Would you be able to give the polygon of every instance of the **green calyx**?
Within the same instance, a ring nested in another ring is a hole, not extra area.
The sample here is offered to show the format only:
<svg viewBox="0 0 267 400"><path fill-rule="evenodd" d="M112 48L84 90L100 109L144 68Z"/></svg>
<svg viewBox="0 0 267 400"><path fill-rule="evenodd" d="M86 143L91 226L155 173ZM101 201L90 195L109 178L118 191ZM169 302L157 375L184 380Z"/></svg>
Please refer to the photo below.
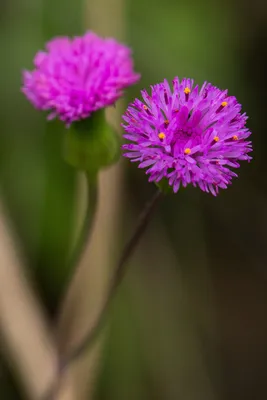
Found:
<svg viewBox="0 0 267 400"><path fill-rule="evenodd" d="M63 156L67 163L80 170L83 170L93 175L97 173L99 169L106 167L114 163L119 159L120 151L120 141L119 137L110 126L105 119L104 109L99 111L94 112L89 118L73 123L69 129L65 133L63 147Z"/></svg>

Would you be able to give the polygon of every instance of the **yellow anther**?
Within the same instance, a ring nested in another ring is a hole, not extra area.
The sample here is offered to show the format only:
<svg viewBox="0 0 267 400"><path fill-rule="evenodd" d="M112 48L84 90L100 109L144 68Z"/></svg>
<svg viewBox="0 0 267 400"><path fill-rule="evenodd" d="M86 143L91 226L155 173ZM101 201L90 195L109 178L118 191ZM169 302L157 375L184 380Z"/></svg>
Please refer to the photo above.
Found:
<svg viewBox="0 0 267 400"><path fill-rule="evenodd" d="M164 122L165 126L168 126L169 124L169 120L167 118Z"/></svg>
<svg viewBox="0 0 267 400"><path fill-rule="evenodd" d="M221 104L222 107L226 107L228 104L228 102L227 101L223 101Z"/></svg>
<svg viewBox="0 0 267 400"><path fill-rule="evenodd" d="M217 136L216 136L212 139L216 142L220 141L219 140L219 137Z"/></svg>
<svg viewBox="0 0 267 400"><path fill-rule="evenodd" d="M235 141L239 140L238 139L238 136L236 135L235 135L231 138Z"/></svg>
<svg viewBox="0 0 267 400"><path fill-rule="evenodd" d="M158 136L160 140L164 140L166 136L165 133L162 132L158 134Z"/></svg>
<svg viewBox="0 0 267 400"><path fill-rule="evenodd" d="M191 91L189 87L187 87L184 89L184 93L188 95Z"/></svg>
<svg viewBox="0 0 267 400"><path fill-rule="evenodd" d="M189 155L191 153L191 149L190 148L186 148L184 151L184 154Z"/></svg>
<svg viewBox="0 0 267 400"><path fill-rule="evenodd" d="M149 108L145 105L143 105L143 109L146 110Z"/></svg>

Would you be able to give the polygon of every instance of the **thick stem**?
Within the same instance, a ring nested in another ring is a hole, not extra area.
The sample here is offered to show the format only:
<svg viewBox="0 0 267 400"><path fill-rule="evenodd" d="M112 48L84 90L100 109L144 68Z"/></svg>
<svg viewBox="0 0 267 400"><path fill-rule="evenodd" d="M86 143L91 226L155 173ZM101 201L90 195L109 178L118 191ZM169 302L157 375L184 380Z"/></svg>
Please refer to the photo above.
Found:
<svg viewBox="0 0 267 400"><path fill-rule="evenodd" d="M67 285L66 292L64 297L63 304L66 297L73 277L76 273L76 271L80 264L79 262L84 250L89 244L90 240L90 236L94 223L98 201L98 184L96 176L92 176L86 173L85 175L86 179L87 189L87 203L85 217L83 224L76 247L74 253L72 257L71 264L75 267L71 272L70 280Z"/></svg>
<svg viewBox="0 0 267 400"><path fill-rule="evenodd" d="M98 185L97 176L92 176L86 173L85 172L86 184L86 198L87 202L85 215L82 227L80 233L79 233L77 242L75 246L73 254L70 261L71 268L71 272L67 282L60 306L58 310L58 321L64 307L65 303L71 289L73 279L78 272L80 265L81 265L80 260L86 249L89 246L91 234L93 227L97 208L98 200ZM60 358L60 347L61 347L59 342L58 344L59 360Z"/></svg>
<svg viewBox="0 0 267 400"><path fill-rule="evenodd" d="M79 235L77 244L75 246L74 252L72 256L70 261L71 269L70 276L68 277L68 281L66 285L65 292L62 297L63 299L60 305L58 314L60 315L63 305L64 307L65 300L68 296L69 291L71 284L73 276L76 275L78 269L80 264L79 262L82 255L85 249L89 245L91 232L93 227L97 207L98 199L98 188L97 177L85 174L86 179L87 191L87 203L84 221L81 231Z"/></svg>
<svg viewBox="0 0 267 400"><path fill-rule="evenodd" d="M132 235L126 244L119 260L112 279L105 299L94 324L87 333L81 342L67 355L63 359L59 360L59 367L57 379L55 380L54 384L47 393L43 400L54 400L55 397L60 384L60 380L65 371L70 365L73 362L77 359L92 345L98 334L101 328L106 315L117 289L125 274L128 260L136 248L150 220L154 210L162 194L159 188L155 193L150 201L148 202L140 216L136 227Z"/></svg>

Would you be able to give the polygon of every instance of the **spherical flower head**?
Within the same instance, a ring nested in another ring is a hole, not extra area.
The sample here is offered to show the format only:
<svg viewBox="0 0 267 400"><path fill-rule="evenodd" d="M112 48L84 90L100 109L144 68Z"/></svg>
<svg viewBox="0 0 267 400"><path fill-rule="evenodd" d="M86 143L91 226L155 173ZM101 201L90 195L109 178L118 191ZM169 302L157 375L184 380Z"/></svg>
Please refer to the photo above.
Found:
<svg viewBox="0 0 267 400"><path fill-rule="evenodd" d="M50 120L57 117L69 125L74 121L89 117L95 111L113 104L122 95L125 88L138 81L139 75L133 71L133 63L130 49L111 38L102 38L91 32L87 32L84 36L71 38L65 37L55 38L46 44L46 51L39 51L34 58L34 71L24 71L23 86L22 90L31 103L38 109L48 111Z"/></svg>
<svg viewBox="0 0 267 400"><path fill-rule="evenodd" d="M164 177L176 193L181 185L185 187L189 184L200 187L204 192L210 192L215 196L220 188L225 189L237 175L232 169L240 167L239 160L250 160L251 142L247 140L251 133L246 127L247 114L241 113L241 106L235 97L229 96L227 90L221 90L205 81L201 88L193 85L193 80L184 78L180 82L177 76L173 81L173 88L171 89L167 81L151 87L151 96L146 90L142 91L143 102L137 99L129 106L123 117L126 123L122 125L127 133L123 136L132 143L123 145L124 156L129 158L134 162L139 162L139 168L148 168L146 172L149 176L149 181L160 182Z"/></svg>

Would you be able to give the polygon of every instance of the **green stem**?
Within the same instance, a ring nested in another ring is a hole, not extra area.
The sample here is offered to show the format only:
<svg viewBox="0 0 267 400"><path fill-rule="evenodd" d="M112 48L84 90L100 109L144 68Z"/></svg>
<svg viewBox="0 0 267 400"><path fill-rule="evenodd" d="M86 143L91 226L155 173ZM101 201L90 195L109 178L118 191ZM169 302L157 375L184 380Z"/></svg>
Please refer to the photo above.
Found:
<svg viewBox="0 0 267 400"><path fill-rule="evenodd" d="M73 362L81 356L85 350L87 350L94 342L100 331L110 305L116 292L116 290L125 275L128 259L132 254L140 240L150 220L154 210L163 193L158 188L150 201L145 207L142 213L140 214L136 228L124 248L116 268L107 294L94 325L90 328L85 336L79 344L67 355L59 361L58 373L55 381L43 399L44 400L54 400L58 391L62 375L70 365Z"/></svg>
<svg viewBox="0 0 267 400"><path fill-rule="evenodd" d="M76 275L80 264L80 259L82 256L90 241L90 237L96 213L97 206L98 202L98 186L97 175L93 176L87 173L85 173L87 189L87 204L84 222L71 260L70 263L74 267L70 275L68 283L67 282L65 293L62 298L61 307L59 307L59 316L64 305L70 289L73 277ZM60 381L61 380L57 379L48 391L43 398L43 400L55 399L56 395ZM58 368L57 373L60 377L60 351L58 351Z"/></svg>
<svg viewBox="0 0 267 400"><path fill-rule="evenodd" d="M59 308L59 316L64 305L70 289L73 278L77 273L80 263L80 259L82 256L90 241L90 237L93 226L97 208L98 200L98 185L97 176L92 176L87 173L85 173L87 189L87 203L85 216L83 224L74 252L70 261L70 265L72 266L70 274L65 289L65 293L62 297L61 305Z"/></svg>
<svg viewBox="0 0 267 400"><path fill-rule="evenodd" d="M73 255L72 261L72 265L78 267L80 258L82 255L90 240L90 236L92 228L94 223L94 219L96 212L98 201L98 187L97 176L92 176L86 173L85 174L86 178L87 190L87 204L84 222L81 231L76 248ZM77 272L73 270L70 278L72 281L72 277ZM70 281L68 285L69 286L71 281Z"/></svg>

